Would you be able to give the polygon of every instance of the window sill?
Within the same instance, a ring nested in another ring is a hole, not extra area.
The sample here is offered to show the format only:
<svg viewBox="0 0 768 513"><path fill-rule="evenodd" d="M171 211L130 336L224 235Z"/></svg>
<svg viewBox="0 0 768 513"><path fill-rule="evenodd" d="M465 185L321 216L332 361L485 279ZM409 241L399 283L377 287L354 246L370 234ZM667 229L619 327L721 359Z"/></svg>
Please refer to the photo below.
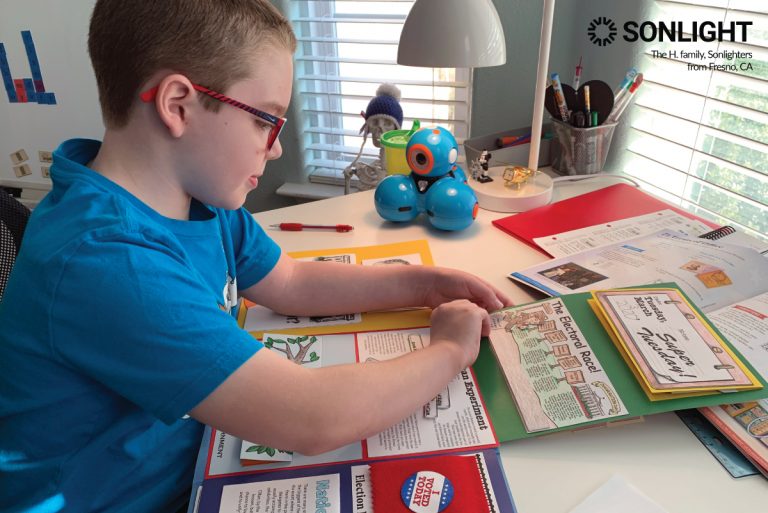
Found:
<svg viewBox="0 0 768 513"><path fill-rule="evenodd" d="M316 200L325 199L344 195L344 186L310 183L298 183L286 182L277 189L276 193L281 196L301 199Z"/></svg>

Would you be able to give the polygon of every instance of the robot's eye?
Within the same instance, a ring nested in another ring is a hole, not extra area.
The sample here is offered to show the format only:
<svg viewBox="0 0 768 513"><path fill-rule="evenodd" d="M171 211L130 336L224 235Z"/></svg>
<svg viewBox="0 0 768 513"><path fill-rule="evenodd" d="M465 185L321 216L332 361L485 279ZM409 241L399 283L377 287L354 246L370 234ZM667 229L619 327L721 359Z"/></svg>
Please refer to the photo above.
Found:
<svg viewBox="0 0 768 513"><path fill-rule="evenodd" d="M416 144L410 147L406 156L407 158L408 164L412 171L420 175L425 175L431 172L434 166L434 158L431 151L424 144Z"/></svg>

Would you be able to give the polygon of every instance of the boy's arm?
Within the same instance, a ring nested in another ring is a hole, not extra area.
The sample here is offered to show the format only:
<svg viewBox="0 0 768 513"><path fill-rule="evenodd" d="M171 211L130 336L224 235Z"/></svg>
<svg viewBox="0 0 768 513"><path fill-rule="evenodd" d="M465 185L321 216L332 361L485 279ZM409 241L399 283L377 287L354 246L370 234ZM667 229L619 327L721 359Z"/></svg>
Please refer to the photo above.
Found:
<svg viewBox="0 0 768 513"><path fill-rule="evenodd" d="M194 418L240 438L284 450L295 450L307 455L322 453L374 435L403 419L439 393L459 372L473 362L477 355L481 333L488 334L488 313L467 301L455 301L433 310L430 346L385 362L340 365L316 369L302 367L268 350L260 350L190 412Z"/></svg>
<svg viewBox="0 0 768 513"><path fill-rule="evenodd" d="M241 292L243 296L284 315L329 315L407 307L436 307L443 303L456 299L467 299L490 311L513 304L507 296L483 280L465 272L439 267L399 265L364 266L325 262L299 262L283 254L275 267L267 276L255 285Z"/></svg>

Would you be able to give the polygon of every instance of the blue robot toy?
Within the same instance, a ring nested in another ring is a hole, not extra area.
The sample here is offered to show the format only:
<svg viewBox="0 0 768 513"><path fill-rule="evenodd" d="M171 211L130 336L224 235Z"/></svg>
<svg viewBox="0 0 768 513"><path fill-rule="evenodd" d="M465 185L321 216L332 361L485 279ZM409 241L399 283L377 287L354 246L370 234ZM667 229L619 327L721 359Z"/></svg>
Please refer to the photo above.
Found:
<svg viewBox="0 0 768 513"><path fill-rule="evenodd" d="M466 184L466 175L456 164L458 153L458 145L453 135L442 127L434 128L423 128L412 135L406 147L406 158L411 171L410 175L389 175L377 186L374 198L377 211L384 219L395 222L408 222L414 220L422 212L426 213L432 225L439 229L452 231L466 229L474 220L477 214L478 204L474 191Z"/></svg>

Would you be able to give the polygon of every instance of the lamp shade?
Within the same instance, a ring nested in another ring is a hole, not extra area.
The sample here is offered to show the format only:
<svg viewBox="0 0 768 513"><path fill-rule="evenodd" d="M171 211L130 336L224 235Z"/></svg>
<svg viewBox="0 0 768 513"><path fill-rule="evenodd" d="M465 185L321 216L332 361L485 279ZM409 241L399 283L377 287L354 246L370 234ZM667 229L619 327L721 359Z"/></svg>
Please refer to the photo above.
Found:
<svg viewBox="0 0 768 513"><path fill-rule="evenodd" d="M506 48L504 35L499 16L491 0L417 0L407 17L400 37L397 62L401 65L427 67L462 67L470 68L503 65L506 61Z"/></svg>

